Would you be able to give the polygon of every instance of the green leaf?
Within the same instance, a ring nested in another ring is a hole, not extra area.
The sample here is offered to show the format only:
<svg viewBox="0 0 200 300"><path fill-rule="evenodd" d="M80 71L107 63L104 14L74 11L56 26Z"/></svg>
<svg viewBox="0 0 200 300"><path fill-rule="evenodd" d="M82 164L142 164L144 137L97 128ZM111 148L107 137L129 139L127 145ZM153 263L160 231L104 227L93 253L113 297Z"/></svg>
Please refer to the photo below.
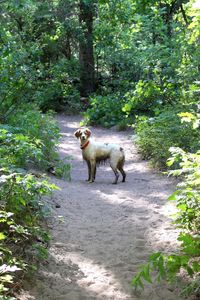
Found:
<svg viewBox="0 0 200 300"><path fill-rule="evenodd" d="M150 266L148 263L144 268L142 272L142 276L147 282L152 283L152 281L150 275Z"/></svg>
<svg viewBox="0 0 200 300"><path fill-rule="evenodd" d="M0 232L0 240L4 240L6 237L6 235L2 232Z"/></svg>
<svg viewBox="0 0 200 300"><path fill-rule="evenodd" d="M178 198L177 197L178 192L176 191L170 195L167 200L170 201L174 201Z"/></svg>
<svg viewBox="0 0 200 300"><path fill-rule="evenodd" d="M11 275L7 274L5 275L0 275L0 281L7 283L12 283L13 281L13 277Z"/></svg>

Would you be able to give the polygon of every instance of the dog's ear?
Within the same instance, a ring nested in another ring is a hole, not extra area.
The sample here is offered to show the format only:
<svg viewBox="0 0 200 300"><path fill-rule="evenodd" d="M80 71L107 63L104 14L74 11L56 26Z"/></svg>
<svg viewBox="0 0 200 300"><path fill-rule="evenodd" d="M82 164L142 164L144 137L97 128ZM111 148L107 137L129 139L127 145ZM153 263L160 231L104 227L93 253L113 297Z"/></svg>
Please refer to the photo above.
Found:
<svg viewBox="0 0 200 300"><path fill-rule="evenodd" d="M78 129L74 132L75 137L78 139L80 137L81 131L82 130Z"/></svg>
<svg viewBox="0 0 200 300"><path fill-rule="evenodd" d="M91 133L91 131L87 128L86 127L85 132L88 137L90 137Z"/></svg>

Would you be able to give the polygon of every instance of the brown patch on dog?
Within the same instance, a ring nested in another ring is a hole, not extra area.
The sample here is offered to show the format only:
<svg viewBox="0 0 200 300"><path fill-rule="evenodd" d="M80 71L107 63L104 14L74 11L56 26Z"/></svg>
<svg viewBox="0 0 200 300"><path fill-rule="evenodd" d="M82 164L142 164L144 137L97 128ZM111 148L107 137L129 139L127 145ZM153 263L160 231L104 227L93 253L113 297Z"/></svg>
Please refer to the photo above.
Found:
<svg viewBox="0 0 200 300"><path fill-rule="evenodd" d="M81 129L77 129L74 133L74 134L78 140L79 136L80 138L81 133Z"/></svg>

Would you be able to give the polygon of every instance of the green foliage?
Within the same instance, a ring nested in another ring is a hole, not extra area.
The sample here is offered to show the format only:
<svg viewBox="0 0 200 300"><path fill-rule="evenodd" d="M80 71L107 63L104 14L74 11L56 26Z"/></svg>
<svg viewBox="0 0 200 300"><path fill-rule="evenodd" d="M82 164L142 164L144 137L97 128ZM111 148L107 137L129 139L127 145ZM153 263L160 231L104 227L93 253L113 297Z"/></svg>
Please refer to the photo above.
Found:
<svg viewBox="0 0 200 300"><path fill-rule="evenodd" d="M0 269L0 296L12 294L12 288L14 288L14 284L22 274L22 272L26 271L30 268L28 264L32 263L36 264L37 260L39 260L41 255L45 250L44 248L49 239L48 234L39 228L43 216L48 212L44 202L41 197L45 195L49 195L56 187L55 185L48 183L47 179L39 180L33 175L24 173L24 171L20 173L11 171L7 168L2 168L0 171L0 183L1 187L0 192L0 226L1 230L0 239L0 257L2 265ZM33 246L36 241L40 241L41 245L36 248Z"/></svg>
<svg viewBox="0 0 200 300"><path fill-rule="evenodd" d="M33 139L20 133L14 133L15 128L14 128L10 126L1 126L0 133L0 141L1 146L0 151L0 163L2 167L8 166L12 166L16 165L19 167L25 167L29 161L34 160L41 161L42 157L41 145L41 141L36 139Z"/></svg>
<svg viewBox="0 0 200 300"><path fill-rule="evenodd" d="M28 24L36 22L35 7L30 1L29 5L34 9L29 11L29 22L25 25L24 14L22 6L19 11L15 11L16 8L6 7L3 14L3 22L5 14L8 18L0 31L2 37L0 41L1 48L0 53L0 64L1 74L0 78L1 92L0 102L1 108L0 119L6 121L7 117L14 113L15 109L25 103L34 102L44 111L51 109L58 110L65 110L71 112L80 111L81 107L78 89L73 83L73 80L77 80L79 68L75 57L69 60L62 56L59 60L54 58L55 54L54 50L58 48L56 45L60 30L59 24L54 25L58 27L56 32L39 37L41 38L36 40L35 35L43 33L34 32L34 34ZM17 18L14 19L26 26L23 34L15 28L16 24L12 25L13 20L9 18L11 13ZM52 42L56 48L50 52ZM36 24L32 24L34 29ZM26 11L24 6L24 11Z"/></svg>
<svg viewBox="0 0 200 300"><path fill-rule="evenodd" d="M164 110L157 116L150 118L142 116L137 118L136 123L136 132L138 136L136 142L142 155L146 159L150 159L152 163L158 167L165 168L166 166L166 160L170 157L170 153L169 148L173 146L174 147L180 147L185 150L194 151L198 149L199 145L200 135L198 127L195 127L192 122L185 122L181 116L187 115L191 115L197 120L194 113L186 113L188 112L181 113L184 109L188 109L188 107L169 107Z"/></svg>
<svg viewBox="0 0 200 300"><path fill-rule="evenodd" d="M40 174L36 175L26 173L30 166L45 169L55 165L55 174L62 178L69 179L70 173L70 164L61 162L56 151L56 147L60 136L59 129L52 115L48 114L44 115L34 106L27 105L18 109L15 113L10 115L9 124L0 124L0 208L0 257L2 265L0 271L0 295L6 299L10 298L5 295L12 295L13 288L24 272L27 272L30 268L34 268L38 261L46 258L48 252L46 246L49 240L49 236L47 232L41 228L42 220L48 213L48 209L42 199L43 195L49 195L56 187Z"/></svg>
<svg viewBox="0 0 200 300"><path fill-rule="evenodd" d="M169 198L170 201L176 201L176 204L178 212L176 215L175 223L181 230L179 234L178 240L181 244L179 254L164 255L161 253L155 253L151 255L147 264L141 267L141 269L132 281L132 283L136 288L143 287L143 281L152 282L152 276L149 272L157 271L156 281L164 278L171 282L174 280L179 273L181 269L184 269L188 276L192 278L189 284L184 287L182 293L186 295L189 295L193 293L200 294L200 265L199 261L200 251L200 238L199 234L200 226L200 191L199 187L200 181L200 151L193 153L188 153L179 148L173 148L169 149L173 156L168 161L169 166L179 163L179 168L169 172L170 175L177 176L181 176L182 180L178 185L176 190Z"/></svg>
<svg viewBox="0 0 200 300"><path fill-rule="evenodd" d="M58 11L56 19L54 14L55 10L49 1L36 2L32 1L11 1L2 1L0 9L1 16L0 43L0 85L1 89L0 104L0 229L0 257L1 261L0 276L0 299L13 299L12 293L16 287L20 287L20 279L30 268L35 270L38 260L46 258L48 252L46 248L50 237L47 231L41 228L43 219L49 212L42 197L50 194L56 187L34 169L46 170L52 168L55 174L68 180L70 176L70 164L61 162L56 151L60 133L52 113L42 114L40 110L47 111L51 109L59 110L63 106L66 111L80 110L79 92L73 82L78 76L77 58L68 59L62 51L66 48L63 37L63 28ZM63 54L58 58L58 52ZM30 167L35 170L30 171Z"/></svg>
<svg viewBox="0 0 200 300"><path fill-rule="evenodd" d="M191 263L191 258L195 257L195 253L197 253L197 249L200 245L200 239L198 238L193 239L189 234L187 237L182 238L184 246L186 238L190 238L196 246L192 245L191 246L192 255L182 254L178 255L174 254L168 255L164 255L160 252L154 253L149 257L149 262L141 267L141 269L133 279L131 284L136 288L144 288L144 281L151 284L155 281L159 282L164 279L171 283L175 280L176 276L179 274L180 270L184 269L189 277L194 277L195 279L194 282L196 283L191 291L191 284L185 287L182 292L185 295L189 295L188 292L197 293L199 292L199 288L198 283L199 279L195 278L195 274L196 272L197 277L200 269L200 265L199 262L195 260ZM157 275L155 277L154 274L156 270ZM199 256L199 250L198 253Z"/></svg>
<svg viewBox="0 0 200 300"><path fill-rule="evenodd" d="M1 202L6 211L12 211L15 216L15 220L20 221L20 223L25 224L31 226L34 219L32 216L30 219L30 212L39 211L39 207L43 205L41 201L41 196L50 193L53 187L55 189L55 185L50 185L46 180L40 181L33 175L29 174L19 173L15 173L17 172L11 173L9 170L3 169L0 171L4 174L1 177Z"/></svg>
<svg viewBox="0 0 200 300"><path fill-rule="evenodd" d="M14 132L19 133L19 132L23 135L28 137L30 141L36 145L40 150L40 156L38 155L34 161L40 168L46 169L51 166L53 161L58 160L58 155L56 152L56 148L58 141L60 137L59 128L54 118L53 119L53 114L43 114L34 106L27 105L19 109L14 113L16 114L9 117L9 123L12 124Z"/></svg>
<svg viewBox="0 0 200 300"><path fill-rule="evenodd" d="M77 112L82 109L80 99L80 95L78 89L72 84L72 80L78 77L78 73L77 62L76 60L68 62L66 59L62 59L52 65L50 69L44 70L41 73L37 83L37 88L33 96L33 101L36 102L43 111L47 111L50 109L54 110L59 111L65 110L69 112Z"/></svg>
<svg viewBox="0 0 200 300"><path fill-rule="evenodd" d="M69 157L68 156L62 159L56 160L53 170L52 171L52 172L55 176L64 180L71 181L71 165L68 161Z"/></svg>
<svg viewBox="0 0 200 300"><path fill-rule="evenodd" d="M52 114L42 114L35 106L27 106L17 110L14 115L10 115L9 123L13 125L0 125L0 142L1 146L0 153L0 158L1 166L16 166L27 169L33 166L43 170L47 170L50 168L54 167L54 174L65 179L70 179L70 164L67 162L65 163L59 159L58 153L56 152L58 143L60 136L60 130Z"/></svg>
<svg viewBox="0 0 200 300"><path fill-rule="evenodd" d="M134 90L129 92L125 94L126 102L122 110L128 114L132 114L138 112L151 112L155 109L161 108L163 105L170 104L174 103L175 104L180 97L176 85L169 82L162 83L162 86L153 81L149 80L144 81L140 80L136 85Z"/></svg>
<svg viewBox="0 0 200 300"><path fill-rule="evenodd" d="M41 228L42 220L49 212L42 197L50 194L56 187L40 174L36 175L27 173L28 167L47 169L54 166L55 170L55 175L68 180L70 176L70 164L61 162L56 151L56 147L60 136L59 129L52 115L48 114L44 115L32 105L28 105L18 109L15 113L10 115L9 124L0 124L0 163L1 167L0 172L0 226L1 230L0 239L0 257L2 265L0 272L0 296L11 294L17 280L19 280L22 274L35 266L40 259L45 259L48 253L46 246L49 240L49 236L47 232ZM9 297L5 296L4 299L9 299Z"/></svg>
<svg viewBox="0 0 200 300"><path fill-rule="evenodd" d="M123 102L123 98L117 95L109 95L105 96L94 96L90 98L90 109L89 107L84 115L85 121L88 124L99 124L105 127L111 127L117 124L121 124L125 118L125 113L123 116L122 110Z"/></svg>
<svg viewBox="0 0 200 300"><path fill-rule="evenodd" d="M200 163L200 150L195 153L188 153L179 148L171 148L170 151L172 153L172 157L168 161L168 165L174 164L175 162L179 162L180 168L176 170L170 172L170 175L178 176L182 176L185 180L178 185L178 189L170 198L170 200L176 200L177 206L179 210L179 213L176 219L176 223L182 228L189 230L193 232L199 232L200 228L200 193L199 189L200 181L200 173L199 169Z"/></svg>

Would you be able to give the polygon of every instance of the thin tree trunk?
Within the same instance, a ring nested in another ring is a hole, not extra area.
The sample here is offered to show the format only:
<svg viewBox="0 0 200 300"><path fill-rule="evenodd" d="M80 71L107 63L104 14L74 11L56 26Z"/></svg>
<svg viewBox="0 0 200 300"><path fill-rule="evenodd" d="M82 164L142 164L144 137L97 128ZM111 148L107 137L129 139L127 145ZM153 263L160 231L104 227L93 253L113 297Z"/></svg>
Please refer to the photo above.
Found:
<svg viewBox="0 0 200 300"><path fill-rule="evenodd" d="M94 92L95 84L95 74L93 48L93 25L94 5L94 1L90 1L86 3L84 0L80 0L80 9L79 20L82 31L81 37L79 43L79 51L80 73L80 90L81 96L87 96Z"/></svg>

